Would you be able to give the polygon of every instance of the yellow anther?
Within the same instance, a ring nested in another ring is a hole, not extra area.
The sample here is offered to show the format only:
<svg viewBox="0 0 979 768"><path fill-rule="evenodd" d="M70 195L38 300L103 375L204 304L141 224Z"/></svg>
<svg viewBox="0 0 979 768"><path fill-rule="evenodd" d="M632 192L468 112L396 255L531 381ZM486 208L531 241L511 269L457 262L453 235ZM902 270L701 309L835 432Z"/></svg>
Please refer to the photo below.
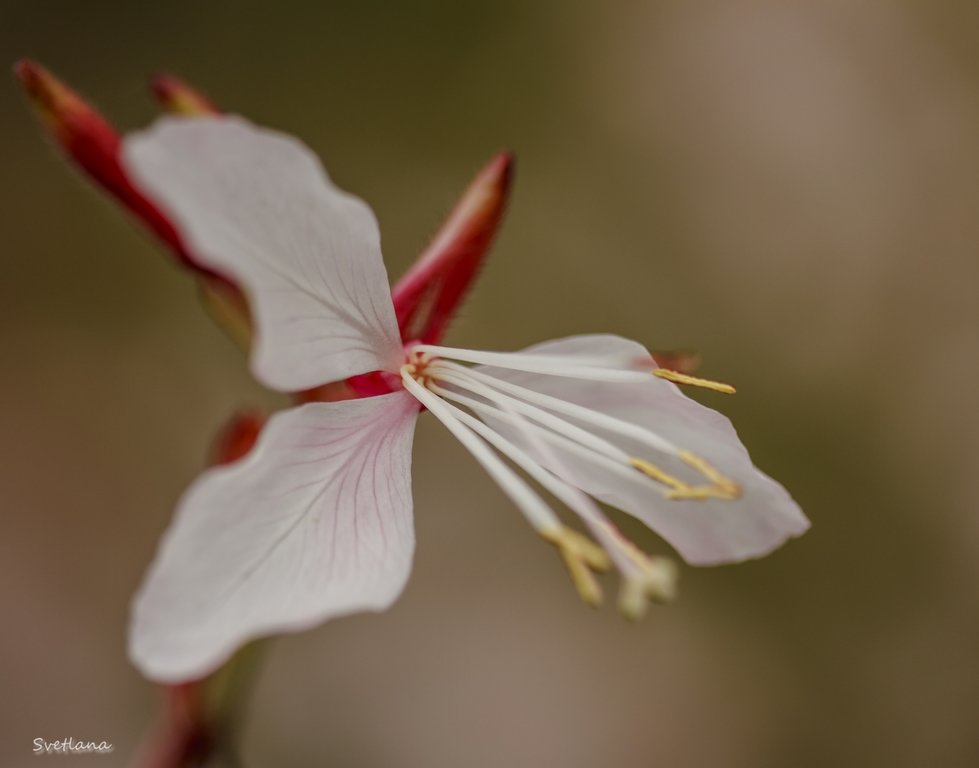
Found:
<svg viewBox="0 0 979 768"><path fill-rule="evenodd" d="M607 571L611 564L607 552L583 535L573 530L563 527L542 531L540 536L557 547L571 576L573 582L581 598L585 603L594 607L601 603L602 591L594 575L594 571Z"/></svg>
<svg viewBox="0 0 979 768"><path fill-rule="evenodd" d="M712 484L718 494L717 498L727 498L732 499L740 497L742 493L742 487L736 482L721 473L703 458L689 451L680 451L679 456L685 463L701 472Z"/></svg>
<svg viewBox="0 0 979 768"><path fill-rule="evenodd" d="M643 459L633 457L629 459L632 466L653 479L670 488L677 490L689 487L679 479L667 473L660 468Z"/></svg>
<svg viewBox="0 0 979 768"><path fill-rule="evenodd" d="M697 486L688 486L667 492L666 497L673 500L689 500L698 501L714 499L719 500L732 500L738 498L741 494L741 487L733 483L729 485L719 486L714 484Z"/></svg>
<svg viewBox="0 0 979 768"><path fill-rule="evenodd" d="M737 391L732 385L703 378L696 377L676 371L663 368L657 368L652 371L653 375L665 380L680 384L695 386L726 394L733 394Z"/></svg>
<svg viewBox="0 0 979 768"><path fill-rule="evenodd" d="M691 485L643 459L631 457L630 464L644 474L667 487L666 498L680 500L704 500L711 499L730 500L740 497L742 490L740 485L723 475L702 458L688 451L681 451L678 458L703 474L711 482L701 485Z"/></svg>

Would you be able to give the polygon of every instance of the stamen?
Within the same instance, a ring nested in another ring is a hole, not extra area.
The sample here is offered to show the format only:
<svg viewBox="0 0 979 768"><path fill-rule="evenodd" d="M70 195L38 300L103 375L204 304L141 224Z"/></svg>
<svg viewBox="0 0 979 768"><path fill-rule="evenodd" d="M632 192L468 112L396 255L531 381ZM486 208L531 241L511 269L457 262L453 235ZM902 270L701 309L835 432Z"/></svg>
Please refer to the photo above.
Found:
<svg viewBox="0 0 979 768"><path fill-rule="evenodd" d="M630 458L622 451L623 460L609 456L591 446L579 443L564 435L553 432L527 420L512 412L502 409L496 405L479 401L461 394L445 390L437 385L432 385L432 390L441 396L459 403L477 413L505 421L522 430L532 442L538 438L555 445L574 454L585 461L600 464L608 471L618 474L625 480L631 479L635 474L630 466Z"/></svg>
<svg viewBox="0 0 979 768"><path fill-rule="evenodd" d="M659 467L643 459L634 457L630 459L631 465L647 476L666 486L670 489L665 495L667 499L686 500L705 500L709 499L732 500L740 497L742 490L740 485L720 473L704 459L688 451L681 451L679 456L685 463L701 472L711 483L693 486L668 473Z"/></svg>
<svg viewBox="0 0 979 768"><path fill-rule="evenodd" d="M666 557L653 557L644 552L628 539L596 508L599 517L593 525L600 527L601 538L614 545L614 551L628 560L624 564L615 558L622 575L618 604L619 611L629 620L638 620L644 616L649 602L666 603L675 599L678 570L674 561Z"/></svg>
<svg viewBox="0 0 979 768"><path fill-rule="evenodd" d="M663 368L657 368L652 371L653 375L659 378L675 383L699 387L726 394L733 394L737 391L734 386L728 384L694 376Z"/></svg>
<svg viewBox="0 0 979 768"><path fill-rule="evenodd" d="M720 490L728 494L730 498L738 498L742 492L741 486L736 482L721 473L704 458L685 450L680 452L680 459L700 472Z"/></svg>
<svg viewBox="0 0 979 768"><path fill-rule="evenodd" d="M547 490L575 511L587 522L591 514L588 506L594 506L586 495L547 470L525 452L483 422L453 405L442 403L448 412L479 435L524 470ZM593 607L600 603L603 594L591 570L604 571L610 567L609 553L579 533L562 525L537 530L544 539L557 545L582 600ZM518 415L500 411L501 415L510 415L519 420Z"/></svg>
<svg viewBox="0 0 979 768"><path fill-rule="evenodd" d="M438 381L443 381L465 389L517 414L521 414L550 429L617 461L628 461L628 455L611 443L551 413L532 405L495 391L489 387L453 374L436 371L431 377ZM430 388L442 397L458 402L476 411L481 403L466 396L443 388L433 383Z"/></svg>
<svg viewBox="0 0 979 768"><path fill-rule="evenodd" d="M602 595L591 571L597 568L599 553L607 558L601 571L608 567L607 560L612 559L622 575L619 603L620 611L628 618L637 620L644 615L648 601L665 602L674 599L676 588L676 565L667 558L656 558L648 556L622 535L601 510L586 494L545 469L527 453L474 417L450 406L459 418L522 468L543 486L577 513L604 547L604 551L585 539L593 560L585 561L562 548L562 556L582 599L589 604L595 605ZM452 398L476 411L486 411L513 424L523 430L531 444L552 462L561 463L545 442L545 436L585 451L568 437L552 433L522 418L504 402L502 409L445 390L433 384L433 392ZM573 531L564 530L560 536L581 537ZM541 534L552 543L558 533ZM594 458L605 459L600 453Z"/></svg>
<svg viewBox="0 0 979 768"><path fill-rule="evenodd" d="M562 463L547 443L556 443L590 460L610 465L612 469L629 472L627 455L613 445L547 412L495 391L452 371L428 369L424 384L441 409L440 419L451 418L460 428L467 427L512 461L548 491L578 514L600 544L560 524L538 528L539 534L557 547L581 598L589 605L597 606L603 596L594 572L607 570L613 562L622 574L618 607L626 617L635 620L644 614L649 601L664 602L675 596L676 565L667 558L649 557L623 536L588 495L565 480L481 420L440 398L452 400L478 413L484 413L507 422L523 432L527 439L548 462L560 467ZM491 402L474 399L435 384L433 379L468 388ZM555 433L539 424L547 424ZM565 467L561 474L569 474Z"/></svg>
<svg viewBox="0 0 979 768"><path fill-rule="evenodd" d="M490 352L446 347L418 344L414 349L424 354L432 354L438 357L523 371L570 378L625 383L639 383L647 380L647 372L629 368L635 362L634 357L619 356L595 357L563 356L538 354Z"/></svg>
<svg viewBox="0 0 979 768"><path fill-rule="evenodd" d="M610 566L610 560L607 552L573 529L562 526L557 529L541 531L540 536L557 547L565 563L574 584L581 598L586 604L596 607L601 603L602 591L592 571L605 572Z"/></svg>
<svg viewBox="0 0 979 768"><path fill-rule="evenodd" d="M685 488L685 484L677 478L667 473L657 466L645 460L639 458L631 457L630 464L644 474L660 483L674 489Z"/></svg>
<svg viewBox="0 0 979 768"><path fill-rule="evenodd" d="M579 446L589 449L594 461L626 463L667 488L666 498L683 500L734 499L741 495L741 488L737 483L723 475L698 455L666 445L672 454L703 474L710 483L701 485L692 485L669 473L646 459L628 456L613 444L517 398L537 402L546 407L618 432L643 441L659 449L664 447L659 436L642 428L572 403L539 393L455 364L439 360L432 363L427 373L431 377L470 391L494 403L495 407L432 384L431 388L441 396L458 402L475 411L487 411L512 422L500 405L522 413L553 430L568 441L565 446L572 449ZM497 390L512 391L517 397L510 397ZM545 431L544 436L553 442L553 435Z"/></svg>
<svg viewBox="0 0 979 768"><path fill-rule="evenodd" d="M642 442L655 450L676 456L680 450L669 441L649 429L553 396L538 392L504 380L493 377L481 371L472 369L450 362L440 360L432 364L432 376L438 371L448 370L467 380L458 385L475 392L471 385L471 381L480 382L498 391L506 392L525 401L573 418L592 425Z"/></svg>
<svg viewBox="0 0 979 768"><path fill-rule="evenodd" d="M473 432L452 415L449 405L419 384L407 371L405 365L401 371L404 387L436 417L440 420L486 470L518 508L534 528L541 533L562 527L560 521L550 507Z"/></svg>

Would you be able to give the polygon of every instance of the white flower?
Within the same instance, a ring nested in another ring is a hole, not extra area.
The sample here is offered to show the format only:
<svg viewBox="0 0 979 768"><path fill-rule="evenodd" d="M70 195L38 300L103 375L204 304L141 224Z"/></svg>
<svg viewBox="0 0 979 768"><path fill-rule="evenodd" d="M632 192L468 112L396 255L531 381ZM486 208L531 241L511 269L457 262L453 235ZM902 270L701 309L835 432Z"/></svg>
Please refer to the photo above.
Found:
<svg viewBox="0 0 979 768"><path fill-rule="evenodd" d="M628 615L639 616L647 599L668 599L674 586L672 562L644 555L618 532L593 499L618 507L656 530L691 564L723 563L763 555L808 527L807 520L782 486L755 469L727 419L685 397L671 381L687 379L659 368L639 343L608 335L571 337L509 355L402 342L382 260L376 221L366 204L334 187L314 155L296 140L234 118L166 120L125 142L123 161L140 188L162 208L200 263L235 280L249 296L255 327L252 367L257 379L277 390L295 391L379 370L389 393L343 402L313 402L273 415L250 454L233 464L206 471L187 491L135 601L130 640L130 656L145 674L160 681L177 682L207 674L250 638L311 627L333 616L388 607L405 587L414 548L410 478L412 436L422 406L445 425L496 481L539 534L558 547L583 598L596 603L601 595L592 571L614 565L623 577L620 606ZM595 541L566 527L514 466L580 517Z"/></svg>

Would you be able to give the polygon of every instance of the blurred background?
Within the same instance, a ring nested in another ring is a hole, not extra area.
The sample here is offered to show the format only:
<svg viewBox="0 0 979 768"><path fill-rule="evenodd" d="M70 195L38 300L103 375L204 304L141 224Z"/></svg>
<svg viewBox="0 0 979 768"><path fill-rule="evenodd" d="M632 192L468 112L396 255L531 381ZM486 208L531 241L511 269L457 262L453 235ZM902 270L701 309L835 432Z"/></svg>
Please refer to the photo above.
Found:
<svg viewBox="0 0 979 768"><path fill-rule="evenodd" d="M699 398L731 416L758 464L788 487L812 519L813 530L766 559L737 566L683 571L680 600L636 625L581 605L561 565L479 467L430 419L423 419L415 447L418 563L403 599L389 612L340 620L274 644L254 694L241 748L248 766L456 767L621 766L979 766L979 518L975 495L979 431L979 5L971 2L718 0L699 2L393 2L159 3L2 0L0 7L0 62L28 56L44 62L128 130L153 120L146 79L161 69L186 77L228 109L296 134L321 154L336 181L368 200L378 214L391 277L409 265L475 171L500 147L515 150L519 165L510 214L482 280L447 342L501 351L584 331L616 332L659 348L697 348L705 375L738 384L738 396ZM160 698L124 658L127 606L181 492L203 465L211 436L239 404L283 405L251 382L239 352L199 309L191 282L147 236L77 178L46 143L12 76L1 91L3 279L0 283L0 487L4 530L0 540L0 764L34 766L33 738L109 740L117 747L109 757L58 758L58 764L125 765L157 714ZM660 550L653 535L631 526L641 545Z"/></svg>

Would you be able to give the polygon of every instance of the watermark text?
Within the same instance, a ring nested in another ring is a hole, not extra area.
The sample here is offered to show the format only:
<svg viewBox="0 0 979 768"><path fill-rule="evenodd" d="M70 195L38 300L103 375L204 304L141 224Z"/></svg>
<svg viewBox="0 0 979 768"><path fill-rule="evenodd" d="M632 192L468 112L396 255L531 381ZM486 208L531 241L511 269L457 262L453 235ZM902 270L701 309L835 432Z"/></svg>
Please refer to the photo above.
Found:
<svg viewBox="0 0 979 768"><path fill-rule="evenodd" d="M71 738L72 737L50 741L38 736L33 741L33 753L38 755L47 754L75 755L82 754L108 754L114 750L112 743L104 740L100 741L89 741Z"/></svg>

